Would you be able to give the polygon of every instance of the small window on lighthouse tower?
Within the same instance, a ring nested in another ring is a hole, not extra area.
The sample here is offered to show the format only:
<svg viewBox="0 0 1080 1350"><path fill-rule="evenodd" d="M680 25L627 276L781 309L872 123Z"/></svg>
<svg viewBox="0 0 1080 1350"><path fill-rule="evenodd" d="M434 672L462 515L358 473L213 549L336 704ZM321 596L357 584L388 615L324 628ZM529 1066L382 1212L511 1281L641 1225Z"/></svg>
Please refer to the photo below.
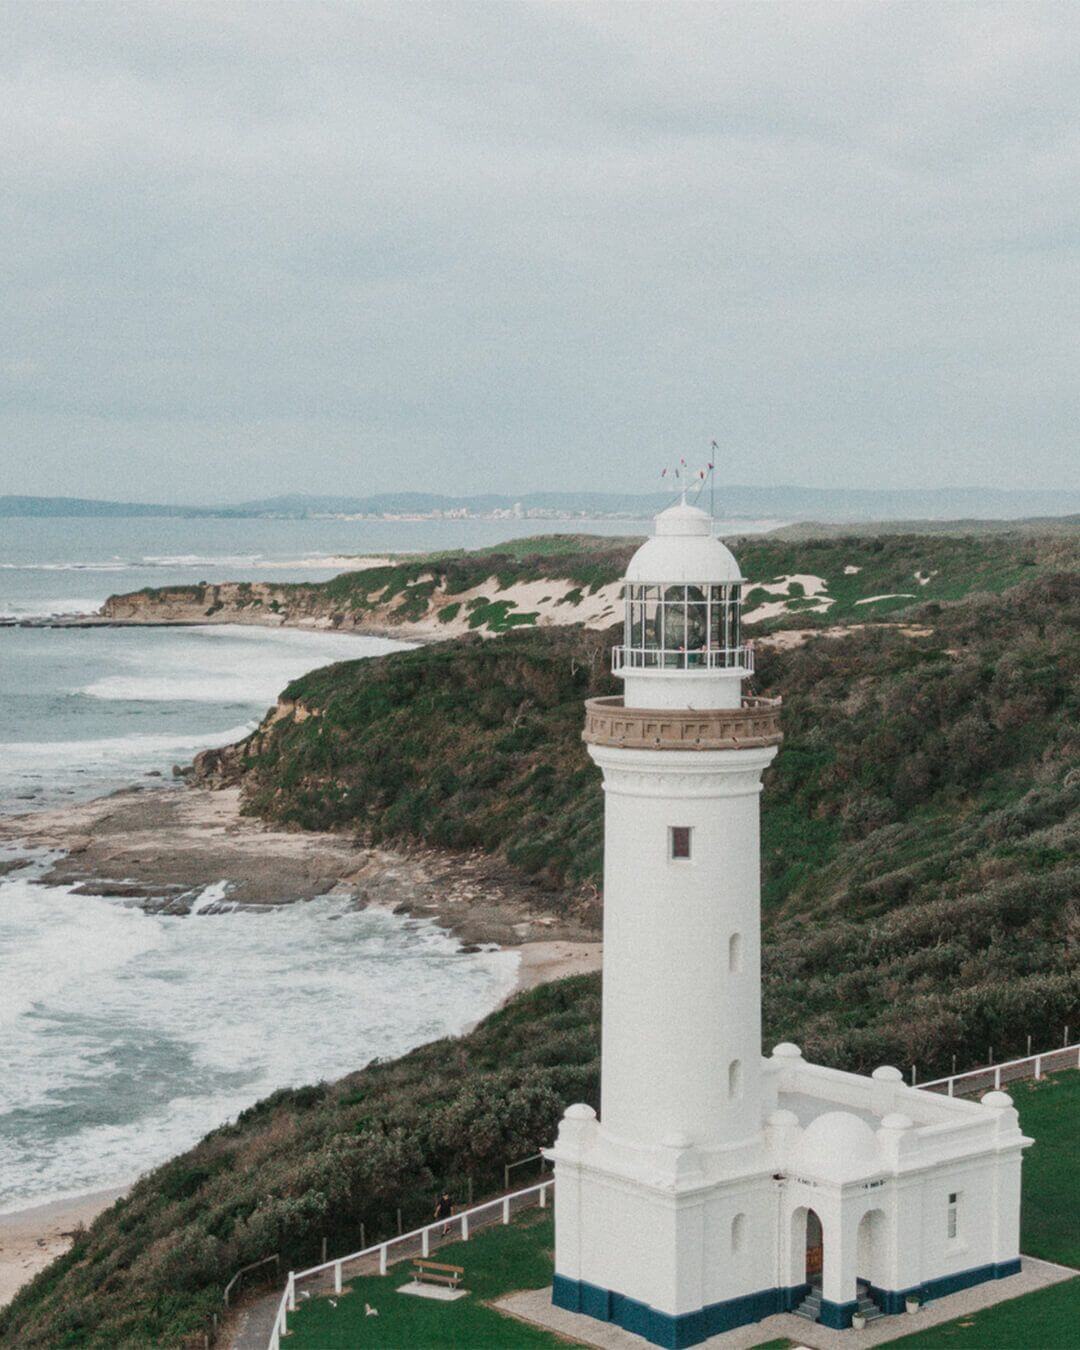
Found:
<svg viewBox="0 0 1080 1350"><path fill-rule="evenodd" d="M736 1059L729 1064L728 1077L729 1098L734 1100L742 1096L742 1068L741 1061Z"/></svg>
<svg viewBox="0 0 1080 1350"><path fill-rule="evenodd" d="M692 831L691 827L681 826L672 826L669 830L669 855L672 860L686 861L691 859L691 841Z"/></svg>
<svg viewBox="0 0 1080 1350"><path fill-rule="evenodd" d="M742 938L740 933L733 933L729 940L729 972L738 973L742 968Z"/></svg>

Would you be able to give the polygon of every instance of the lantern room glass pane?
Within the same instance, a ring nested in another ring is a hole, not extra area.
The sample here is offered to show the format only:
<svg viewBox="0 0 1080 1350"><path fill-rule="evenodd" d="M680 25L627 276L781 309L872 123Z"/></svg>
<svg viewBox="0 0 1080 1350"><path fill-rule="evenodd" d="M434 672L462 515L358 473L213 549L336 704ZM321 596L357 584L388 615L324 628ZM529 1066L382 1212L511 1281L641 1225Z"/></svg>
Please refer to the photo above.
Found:
<svg viewBox="0 0 1080 1350"><path fill-rule="evenodd" d="M709 591L709 646L711 650L718 650L726 646L725 635L725 602L724 598L725 588L721 586L710 586Z"/></svg>
<svg viewBox="0 0 1080 1350"><path fill-rule="evenodd" d="M687 598L686 613L686 646L688 654L688 665L698 665L702 664L702 655L707 645L708 607L705 592L702 588L689 585L686 589Z"/></svg>
<svg viewBox="0 0 1080 1350"><path fill-rule="evenodd" d="M662 639L659 597L659 587L642 587L644 597L642 602L643 610L643 646L646 652L645 665L655 664L657 659L656 654L662 646Z"/></svg>
<svg viewBox="0 0 1080 1350"><path fill-rule="evenodd" d="M741 586L735 585L728 588L728 639L725 645L731 648L738 648L741 644L740 618L741 612Z"/></svg>
<svg viewBox="0 0 1080 1350"><path fill-rule="evenodd" d="M672 586L665 589L663 605L663 646L665 651L664 664L668 666L683 666L685 662L686 638L686 586Z"/></svg>

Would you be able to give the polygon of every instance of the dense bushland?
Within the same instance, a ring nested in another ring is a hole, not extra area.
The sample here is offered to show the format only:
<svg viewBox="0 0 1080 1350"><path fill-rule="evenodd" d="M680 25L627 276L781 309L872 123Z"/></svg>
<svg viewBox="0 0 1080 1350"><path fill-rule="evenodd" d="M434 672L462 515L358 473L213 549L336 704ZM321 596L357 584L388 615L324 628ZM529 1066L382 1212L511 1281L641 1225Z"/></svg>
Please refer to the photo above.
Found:
<svg viewBox="0 0 1080 1350"><path fill-rule="evenodd" d="M1076 944L1080 937L1080 689L1080 575L1065 572L951 605L925 604L911 616L932 633L918 638L882 625L759 655L758 691L784 697L785 745L767 779L763 803L766 1023L779 1036L797 1025L810 1053L859 1068L894 1059L929 1070L1022 1046L1028 1033L1049 1042L1077 1015ZM598 777L580 741L582 698L612 690L603 635L563 630L512 634L495 643L466 640L313 672L285 691L295 710L268 725L227 759L253 812L302 827L348 827L375 839L416 840L454 848L482 848L543 882L555 907L600 879L602 806Z"/></svg>

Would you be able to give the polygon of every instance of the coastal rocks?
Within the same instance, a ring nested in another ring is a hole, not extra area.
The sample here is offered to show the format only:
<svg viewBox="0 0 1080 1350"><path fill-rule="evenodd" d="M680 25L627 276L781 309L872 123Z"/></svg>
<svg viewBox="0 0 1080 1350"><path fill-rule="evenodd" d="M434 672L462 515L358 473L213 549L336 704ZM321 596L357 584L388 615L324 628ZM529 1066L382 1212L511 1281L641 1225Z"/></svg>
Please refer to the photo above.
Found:
<svg viewBox="0 0 1080 1350"><path fill-rule="evenodd" d="M599 914L566 905L566 898L527 882L483 853L455 854L428 848L400 851L368 847L343 834L274 830L240 813L240 791L236 786L210 792L202 788L129 791L65 808L0 819L0 840L63 852L40 877L48 885L72 885L78 894L109 898L153 913L204 916L234 909L266 909L331 894L348 896L356 907L368 906L433 920L455 934L462 943L517 946L538 936L580 943L596 939Z"/></svg>

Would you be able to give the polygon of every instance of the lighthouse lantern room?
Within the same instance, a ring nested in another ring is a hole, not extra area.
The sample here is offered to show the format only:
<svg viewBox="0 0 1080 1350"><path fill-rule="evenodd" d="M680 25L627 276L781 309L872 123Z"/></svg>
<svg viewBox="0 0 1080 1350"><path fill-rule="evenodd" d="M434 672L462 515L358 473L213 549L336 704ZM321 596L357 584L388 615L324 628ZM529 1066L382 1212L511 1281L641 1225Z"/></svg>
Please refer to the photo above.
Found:
<svg viewBox="0 0 1080 1350"><path fill-rule="evenodd" d="M898 1310L913 1291L925 1297L1018 1270L1019 1176L1023 1138L1009 1096L994 1092L975 1105L905 1086L898 1070L884 1065L868 1077L808 1064L793 1043L761 1055L760 822L761 777L781 747L781 703L743 691L755 663L740 631L744 580L734 556L713 534L711 517L684 501L657 516L655 534L638 549L626 570L624 638L613 654L623 696L588 700L583 735L604 787L604 938L600 1112L581 1102L567 1109L552 1150L557 1183L555 1304L618 1325L662 1346L685 1346L776 1312L793 1310L841 1329L858 1310L870 1318Z"/></svg>

